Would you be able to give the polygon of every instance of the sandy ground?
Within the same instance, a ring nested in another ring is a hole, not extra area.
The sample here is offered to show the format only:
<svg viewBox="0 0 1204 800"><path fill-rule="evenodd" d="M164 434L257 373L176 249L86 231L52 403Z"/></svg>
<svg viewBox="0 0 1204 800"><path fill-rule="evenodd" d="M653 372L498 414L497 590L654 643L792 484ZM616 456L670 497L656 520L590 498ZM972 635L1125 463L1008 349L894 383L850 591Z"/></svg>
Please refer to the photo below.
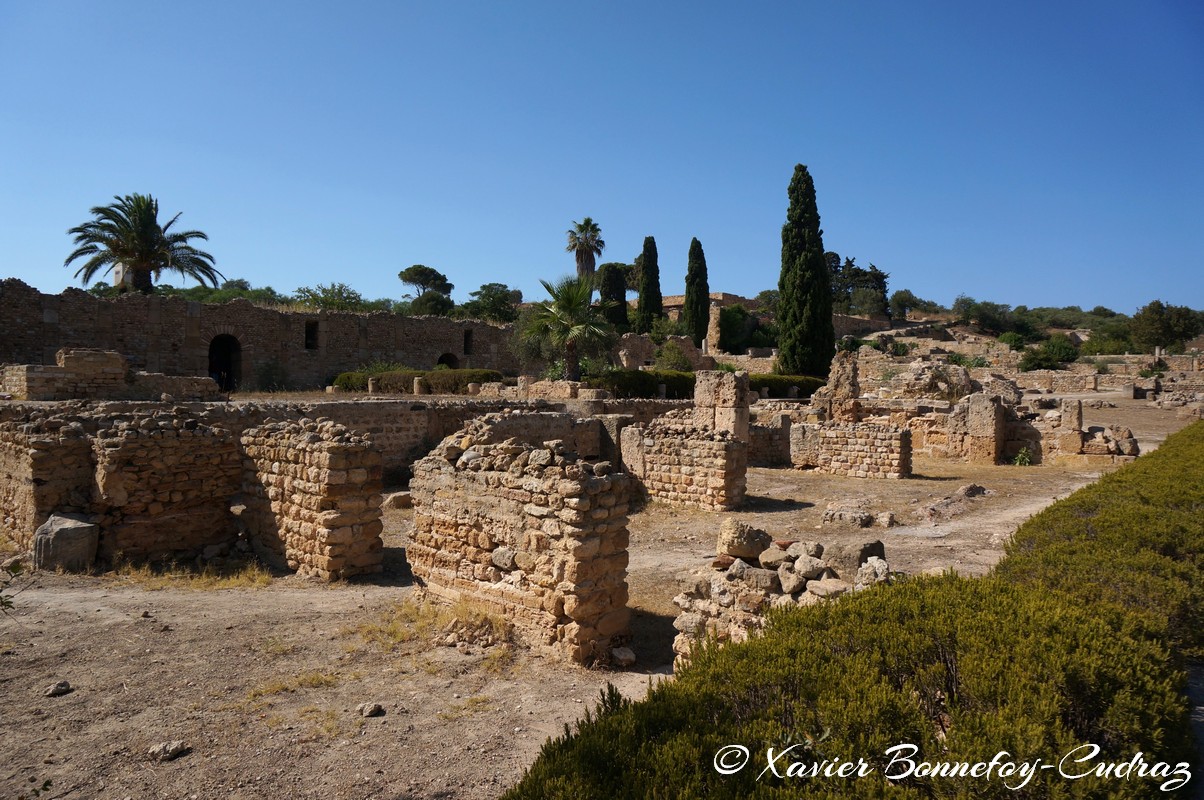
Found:
<svg viewBox="0 0 1204 800"><path fill-rule="evenodd" d="M54 782L45 798L494 798L520 777L545 740L582 716L609 681L633 697L670 672L673 602L691 571L707 567L722 515L651 505L631 518L630 584L636 669L610 673L568 666L519 648L435 645L445 633L421 633L389 650L364 634L387 624L391 610L414 595L404 557L411 512L391 510L386 516L386 574L373 582L328 586L293 577L278 578L262 589L195 590L186 582L158 590L136 577L35 574L21 582L15 615L0 619L0 797L15 797L30 778ZM973 576L990 570L1015 526L1044 506L1097 478L1099 472L1045 467L984 467L917 459L913 481L857 481L782 470L751 469L748 504L739 516L773 533L836 543L883 539L891 568L911 573L949 567ZM1084 410L1087 424L1123 423L1133 428L1146 452L1185 423L1170 412L1104 395L1120 408ZM817 526L828 502L861 498L876 511L892 511L904 525L890 529ZM916 517L916 510L973 482L992 492L964 503L960 514L935 526ZM174 760L159 761L147 753L155 744L179 740L189 749ZM70 693L48 698L45 689L59 680L71 683ZM385 714L366 718L356 708L362 703L380 703Z"/></svg>

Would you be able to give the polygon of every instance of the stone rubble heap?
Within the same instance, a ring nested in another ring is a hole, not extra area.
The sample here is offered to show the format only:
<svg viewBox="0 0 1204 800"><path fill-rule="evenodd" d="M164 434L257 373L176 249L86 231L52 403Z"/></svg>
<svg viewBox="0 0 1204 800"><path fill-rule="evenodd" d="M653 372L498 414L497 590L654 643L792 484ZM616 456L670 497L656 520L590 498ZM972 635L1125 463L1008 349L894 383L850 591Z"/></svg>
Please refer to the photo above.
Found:
<svg viewBox="0 0 1204 800"><path fill-rule="evenodd" d="M678 632L672 648L680 660L686 659L697 642L710 636L720 642L744 640L764 626L766 611L771 608L805 607L890 580L890 573L881 541L828 549L814 541L774 540L769 534L730 517L723 522L717 541L717 555L710 568L696 572L692 588L673 599L682 612L673 623Z"/></svg>

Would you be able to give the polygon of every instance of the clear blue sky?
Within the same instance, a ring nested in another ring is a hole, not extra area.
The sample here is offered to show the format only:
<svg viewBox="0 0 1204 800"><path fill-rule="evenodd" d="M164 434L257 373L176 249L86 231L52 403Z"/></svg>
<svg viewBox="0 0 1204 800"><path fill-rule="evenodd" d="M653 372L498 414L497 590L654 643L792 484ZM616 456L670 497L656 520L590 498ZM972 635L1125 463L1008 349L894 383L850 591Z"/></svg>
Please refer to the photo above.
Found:
<svg viewBox="0 0 1204 800"><path fill-rule="evenodd" d="M487 281L517 286L529 300L543 297L538 281L573 272L564 231L587 214L600 223L607 246L601 260L632 261L647 234L657 237L664 293L682 292L689 241L696 235L706 250L712 289L749 295L777 285L788 180L796 163L807 163L815 180L826 248L889 272L891 285L948 304L959 294L1015 305L1105 305L1127 313L1155 297L1204 309L1204 5L1197 1L1091 2L557 2L94 2L0 0L0 272L54 293L75 282L62 262L73 247L65 232L115 195L150 192L183 227L202 229L222 273L285 291L342 280L370 298L402 296L397 271L419 262L448 274L458 301Z"/></svg>

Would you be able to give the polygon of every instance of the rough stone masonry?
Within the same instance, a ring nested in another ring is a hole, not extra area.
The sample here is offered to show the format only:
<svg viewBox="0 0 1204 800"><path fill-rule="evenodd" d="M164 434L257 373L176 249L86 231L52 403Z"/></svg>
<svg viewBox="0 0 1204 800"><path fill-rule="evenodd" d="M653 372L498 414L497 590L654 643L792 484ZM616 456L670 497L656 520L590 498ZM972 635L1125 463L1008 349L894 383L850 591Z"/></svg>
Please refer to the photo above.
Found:
<svg viewBox="0 0 1204 800"><path fill-rule="evenodd" d="M608 662L614 649L625 642L630 616L626 578L628 536L627 521L632 484L627 474L613 473L609 461L589 462L577 456L562 439L533 443L511 435L502 416L490 415L469 423L461 432L449 436L414 466L411 494L415 510L413 543L406 553L415 574L433 596L452 602L465 600L506 617L526 641L551 648L578 663ZM572 429L571 418L549 428Z"/></svg>

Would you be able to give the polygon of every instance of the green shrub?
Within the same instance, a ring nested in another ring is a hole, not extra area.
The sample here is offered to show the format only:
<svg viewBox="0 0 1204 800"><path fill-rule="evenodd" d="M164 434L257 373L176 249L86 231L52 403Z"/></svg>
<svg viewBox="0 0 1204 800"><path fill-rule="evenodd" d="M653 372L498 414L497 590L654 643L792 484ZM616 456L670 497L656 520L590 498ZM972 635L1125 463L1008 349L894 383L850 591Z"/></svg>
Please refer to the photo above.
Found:
<svg viewBox="0 0 1204 800"><path fill-rule="evenodd" d="M1013 351L1022 351L1025 346L1025 342L1024 337L1015 332L1010 331L1002 334L997 338L999 342L1008 346Z"/></svg>
<svg viewBox="0 0 1204 800"><path fill-rule="evenodd" d="M625 370L617 369L608 371L584 381L590 388L607 390L614 397L622 399L631 399L635 398L654 399L658 397L658 388L661 383L666 385L666 399L693 399L695 377L692 372L661 370Z"/></svg>
<svg viewBox="0 0 1204 800"><path fill-rule="evenodd" d="M953 352L948 354L947 359L949 363L961 366L966 369L990 367L990 363L984 356L975 356L971 357L960 353Z"/></svg>
<svg viewBox="0 0 1204 800"><path fill-rule="evenodd" d="M1019 364L1020 371L1025 372L1035 370L1044 369L1053 370L1062 369L1062 364L1055 358L1043 349L1030 347L1025 350Z"/></svg>
<svg viewBox="0 0 1204 800"><path fill-rule="evenodd" d="M1078 603L1021 588L996 578L966 579L948 575L911 581L843 598L839 602L772 614L765 634L744 644L702 648L673 681L658 684L643 702L625 702L613 692L604 696L599 714L550 742L508 798L721 798L818 796L848 798L1014 797L1000 779L946 778L887 780L888 749L905 742L917 745L921 759L976 763L1004 750L1020 759L1052 763L1086 742L1102 746L1101 760L1126 761L1139 749L1151 760L1188 761L1191 753L1187 708L1178 692L1184 677L1168 663L1166 649L1137 626L1115 628L1112 620ZM1067 780L1053 771L1037 771L1023 796L1144 798L1156 795L1159 780ZM874 773L850 779L815 778L823 784L759 774L765 766L767 747L781 748L800 743L795 757L807 764L825 758L864 759ZM719 775L713 766L716 753L734 743L749 748L754 760L736 774Z"/></svg>
<svg viewBox="0 0 1204 800"><path fill-rule="evenodd" d="M1182 657L1204 655L1204 421L1169 437L1159 449L1045 510L1021 526L992 576L971 580L952 575L904 581L809 608L770 613L765 635L725 647L703 646L673 681L656 684L643 702L624 701L612 688L597 713L545 745L540 756L506 798L729 798L761 797L897 798L1145 798L1159 796L1163 778L1065 778L1055 770L1038 770L1020 793L1000 781L969 777L886 780L887 748L906 742L919 747L918 760L980 763L1003 750L1018 760L1056 765L1064 755L1091 742L1101 749L1091 764L1127 763L1140 751L1147 763L1167 762L1181 779L1193 756ZM864 758L875 772L860 778L802 780L762 775L768 746L780 750L794 743L799 762ZM745 769L722 776L713 768L717 752L734 744L748 748L754 758Z"/></svg>
<svg viewBox="0 0 1204 800"><path fill-rule="evenodd" d="M789 396L790 387L795 386L799 387L800 397L810 397L815 390L826 384L825 380L813 376L754 373L749 376L750 389L758 394L764 386L769 388L769 396L773 398L785 398Z"/></svg>
<svg viewBox="0 0 1204 800"><path fill-rule="evenodd" d="M367 386L369 375L363 372L354 371L339 374L334 380L333 385L337 388L344 391L360 392L367 391Z"/></svg>
<svg viewBox="0 0 1204 800"><path fill-rule="evenodd" d="M655 356L655 365L658 370L682 371L689 372L693 371L693 366L679 343L667 341L657 349Z"/></svg>
<svg viewBox="0 0 1204 800"><path fill-rule="evenodd" d="M433 394L465 394L469 383L501 382L503 378L502 374L496 370L476 369L447 369L429 371L425 377Z"/></svg>
<svg viewBox="0 0 1204 800"><path fill-rule="evenodd" d="M415 378L425 377L427 373L421 370L400 369L382 373L377 376L380 390L387 393L412 393Z"/></svg>

